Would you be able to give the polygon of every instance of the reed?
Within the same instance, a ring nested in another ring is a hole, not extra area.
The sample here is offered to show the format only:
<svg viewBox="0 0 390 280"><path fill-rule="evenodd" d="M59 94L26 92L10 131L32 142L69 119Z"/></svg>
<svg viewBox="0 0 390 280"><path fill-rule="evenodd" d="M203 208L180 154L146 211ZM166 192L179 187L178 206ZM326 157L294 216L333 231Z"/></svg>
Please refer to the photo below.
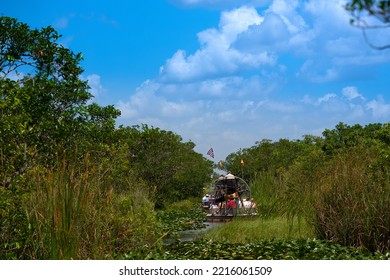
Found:
<svg viewBox="0 0 390 280"><path fill-rule="evenodd" d="M154 243L159 237L158 226L153 209L154 205L150 198L147 186L138 178L130 176L121 179L122 185L116 186L117 180L113 181L110 175L113 171L108 164L103 166L104 161L99 163L90 161L87 154L82 160L63 159L59 169L53 170L37 167L29 173L30 193L26 196L25 207L31 232L28 244L29 249L25 254L25 258L30 259L114 259L124 252L129 252Z"/></svg>
<svg viewBox="0 0 390 280"><path fill-rule="evenodd" d="M314 205L315 210L314 223L317 234L320 238L330 239L341 244L349 246L362 247L371 251L382 251L390 250L390 183L387 163L377 164L370 151L355 150L344 154L337 155L326 170L329 175L329 179L321 184L321 194Z"/></svg>
<svg viewBox="0 0 390 280"><path fill-rule="evenodd" d="M260 174L250 185L258 207L260 216L268 218L282 216L287 218L287 228L291 233L297 225L299 229L300 224L309 223L314 228L317 238L331 240L340 244L348 246L362 247L371 251L386 251L390 249L390 163L386 152L375 147L355 147L326 158L319 150L296 160L282 175L276 172Z"/></svg>
<svg viewBox="0 0 390 280"><path fill-rule="evenodd" d="M69 164L68 160L63 160L61 168L57 170L52 170L35 168L30 174L29 178L31 189L26 205L26 210L32 229L32 236L34 249L30 252L30 259L73 259L102 258L107 248L104 240L110 237L110 231L103 222L107 214L105 210L107 210L110 193L95 181L94 171L89 168L88 156L85 156L84 161L78 164Z"/></svg>
<svg viewBox="0 0 390 280"><path fill-rule="evenodd" d="M256 179L251 182L250 181L251 193L257 205L258 210L262 217L266 217L279 216L285 214L285 201L283 201L283 194L286 187L284 183L280 178L276 178L272 172L264 172L256 175Z"/></svg>

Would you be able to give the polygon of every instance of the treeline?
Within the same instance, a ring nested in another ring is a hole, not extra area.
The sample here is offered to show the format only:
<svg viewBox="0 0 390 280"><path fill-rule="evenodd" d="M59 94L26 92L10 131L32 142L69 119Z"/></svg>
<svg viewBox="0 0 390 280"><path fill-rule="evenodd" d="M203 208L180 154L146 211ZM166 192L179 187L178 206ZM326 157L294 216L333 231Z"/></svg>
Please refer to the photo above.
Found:
<svg viewBox="0 0 390 280"><path fill-rule="evenodd" d="M334 129L326 129L321 137L307 135L301 140L280 139L279 141L264 140L257 142L255 146L230 154L224 163L225 168L246 179L250 182L254 196L258 203L260 213L267 216L284 215L292 222L296 217L305 219L313 225L319 238L331 240L349 246L363 247L372 251L390 251L390 123L380 124L356 125L350 126L340 122Z"/></svg>
<svg viewBox="0 0 390 280"><path fill-rule="evenodd" d="M200 196L205 183L209 183L213 168L213 163L194 151L195 143L182 141L181 137L171 132L147 126L116 127L115 122L120 113L113 105L104 107L91 102L92 96L87 82L80 79L83 69L79 66L83 55L74 53L57 42L61 36L51 27L33 29L13 18L2 16L0 20L0 229L0 259L59 259L114 258L123 251L128 252L154 244L162 234L155 216L154 209L163 207L167 204L191 197Z"/></svg>

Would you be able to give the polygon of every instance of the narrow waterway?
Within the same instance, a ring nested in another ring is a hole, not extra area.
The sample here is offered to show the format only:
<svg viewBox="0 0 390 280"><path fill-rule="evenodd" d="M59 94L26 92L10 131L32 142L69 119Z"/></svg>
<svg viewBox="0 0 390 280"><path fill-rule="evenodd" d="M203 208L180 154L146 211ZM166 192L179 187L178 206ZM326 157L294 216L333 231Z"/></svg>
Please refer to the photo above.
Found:
<svg viewBox="0 0 390 280"><path fill-rule="evenodd" d="M164 239L163 243L164 245L168 245L173 243L177 241L183 242L188 241L193 241L198 238L201 234L210 230L224 223L214 222L207 222L203 223L206 225L205 227L200 229L194 230L189 230L181 231L177 232L176 238L168 238Z"/></svg>

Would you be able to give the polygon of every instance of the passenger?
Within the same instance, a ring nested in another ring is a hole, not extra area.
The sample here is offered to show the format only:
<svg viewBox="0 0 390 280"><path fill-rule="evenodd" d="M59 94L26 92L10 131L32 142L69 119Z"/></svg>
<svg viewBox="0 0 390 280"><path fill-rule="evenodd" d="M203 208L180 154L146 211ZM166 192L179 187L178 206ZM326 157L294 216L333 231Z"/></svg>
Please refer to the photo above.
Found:
<svg viewBox="0 0 390 280"><path fill-rule="evenodd" d="M248 199L244 199L243 202L243 207L247 209L251 208L251 201Z"/></svg>
<svg viewBox="0 0 390 280"><path fill-rule="evenodd" d="M211 214L214 215L218 214L219 210L219 206L215 204L211 204L210 207Z"/></svg>
<svg viewBox="0 0 390 280"><path fill-rule="evenodd" d="M243 205L244 203L244 208L249 209L256 209L256 207L257 207L255 202L254 202L252 198L248 198L247 200L244 200Z"/></svg>
<svg viewBox="0 0 390 280"><path fill-rule="evenodd" d="M237 206L235 200L236 199L229 199L227 203L227 213L229 214L233 214L231 215L236 216L237 210Z"/></svg>
<svg viewBox="0 0 390 280"><path fill-rule="evenodd" d="M255 202L254 203L253 198L249 198L250 203L251 207L250 205L251 208L256 208L257 206Z"/></svg>
<svg viewBox="0 0 390 280"><path fill-rule="evenodd" d="M207 204L209 201L209 196L207 193L202 199L202 203L205 204Z"/></svg>
<svg viewBox="0 0 390 280"><path fill-rule="evenodd" d="M237 206L235 200L233 199L229 199L227 204L227 208L230 209L230 208L235 209L236 209Z"/></svg>

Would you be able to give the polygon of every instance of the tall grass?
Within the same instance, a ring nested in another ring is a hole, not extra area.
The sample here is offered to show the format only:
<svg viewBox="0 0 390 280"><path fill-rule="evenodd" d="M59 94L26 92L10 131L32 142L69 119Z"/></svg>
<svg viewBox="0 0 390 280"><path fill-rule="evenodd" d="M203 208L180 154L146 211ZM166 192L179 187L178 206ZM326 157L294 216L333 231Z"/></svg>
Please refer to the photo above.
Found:
<svg viewBox="0 0 390 280"><path fill-rule="evenodd" d="M383 251L390 250L390 183L387 163L376 164L370 151L352 150L350 152L338 155L331 161L327 170L329 177L327 181L322 182L321 189L321 194L314 205L315 212L314 219L314 223L318 236L322 238L329 239L347 246L363 247L372 251Z"/></svg>
<svg viewBox="0 0 390 280"><path fill-rule="evenodd" d="M349 149L327 158L321 151L314 151L297 160L283 173L269 172L257 177L250 185L261 216L266 217L274 217L283 216L287 218L287 225L291 230L295 226L299 226L302 221L306 221L314 227L317 237L323 239L327 239L348 246L363 247L372 251L385 251L390 249L390 162L388 153L377 148L358 147Z"/></svg>
<svg viewBox="0 0 390 280"><path fill-rule="evenodd" d="M250 182L251 193L257 205L258 210L262 217L266 217L279 216L284 214L286 207L285 202L283 199L283 194L286 188L285 184L280 177L276 178L272 172L263 172L256 175L256 179Z"/></svg>
<svg viewBox="0 0 390 280"><path fill-rule="evenodd" d="M311 197L308 195L302 195L302 184L297 184L298 181L288 180L288 174L284 173L280 173L276 174L272 172L264 172L251 183L251 191L257 206L260 217L264 218L269 221L273 221L280 225L280 229L284 232L284 236L288 236L297 230L299 231L301 226L303 227L307 226L304 213L307 211L306 200Z"/></svg>
<svg viewBox="0 0 390 280"><path fill-rule="evenodd" d="M32 259L111 259L115 258L124 252L129 252L154 243L158 238L158 227L153 210L154 205L150 198L147 187L139 179L129 176L126 180L126 186L117 187L111 179L107 180L111 171L108 166L103 167L95 163L91 163L86 155L82 161L63 160L58 170L50 170L43 168L36 168L30 172L29 177L31 192L26 196L25 207L29 222L30 232L29 250L25 254L25 258Z"/></svg>
<svg viewBox="0 0 390 280"><path fill-rule="evenodd" d="M104 252L108 251L106 239L110 239L110 228L104 221L107 215L112 192L98 184L94 171L90 169L87 155L82 163L69 165L65 158L60 170L34 169L30 174L30 182L32 190L26 203L26 210L32 229L32 243L34 247L29 258L36 259L73 259L104 258Z"/></svg>

